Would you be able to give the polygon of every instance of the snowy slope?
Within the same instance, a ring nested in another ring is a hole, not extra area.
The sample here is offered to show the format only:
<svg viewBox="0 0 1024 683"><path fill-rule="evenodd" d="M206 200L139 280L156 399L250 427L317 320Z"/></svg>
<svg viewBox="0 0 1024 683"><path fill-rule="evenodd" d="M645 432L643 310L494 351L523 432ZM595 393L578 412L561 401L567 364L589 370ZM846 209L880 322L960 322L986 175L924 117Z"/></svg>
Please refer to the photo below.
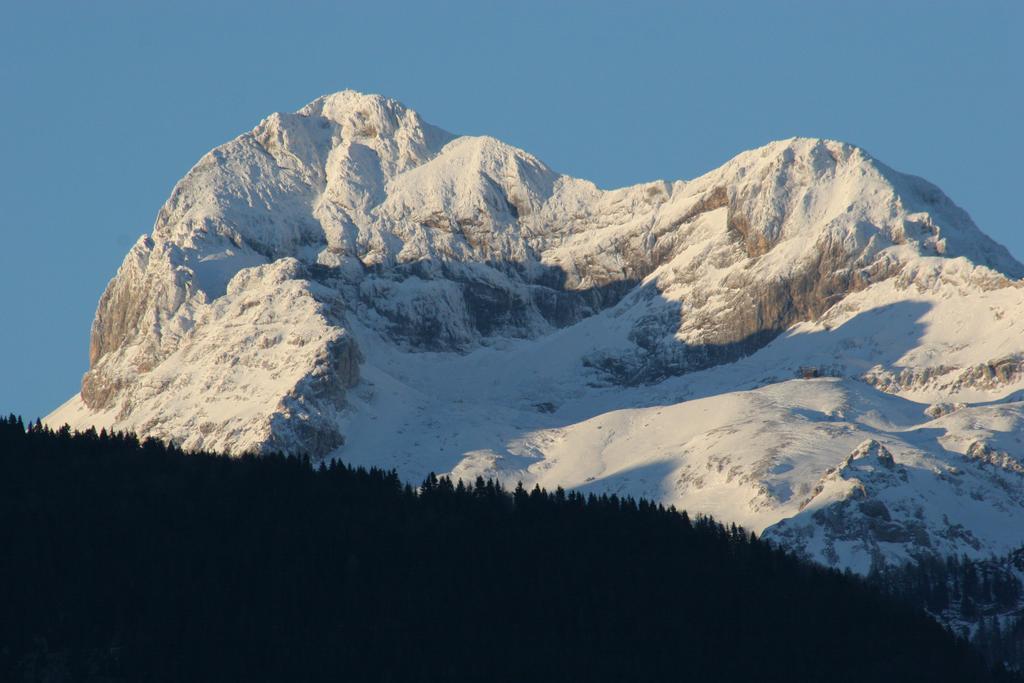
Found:
<svg viewBox="0 0 1024 683"><path fill-rule="evenodd" d="M457 137L434 127L394 100L347 91L321 98L294 114L277 114L203 158L175 188L150 234L138 240L103 296L93 325L90 366L80 393L50 415L47 422L114 427L204 448L237 452L282 449L395 468L414 482L431 471L640 495L743 524L820 561L865 571L871 564L928 552L1003 553L1024 542L1024 449L1020 443L1024 390L1024 342L1015 326L1024 316L1020 265L932 184L891 170L856 147L829 140L791 139L753 150L692 181L656 182L610 191L557 173L531 155L489 137Z"/></svg>

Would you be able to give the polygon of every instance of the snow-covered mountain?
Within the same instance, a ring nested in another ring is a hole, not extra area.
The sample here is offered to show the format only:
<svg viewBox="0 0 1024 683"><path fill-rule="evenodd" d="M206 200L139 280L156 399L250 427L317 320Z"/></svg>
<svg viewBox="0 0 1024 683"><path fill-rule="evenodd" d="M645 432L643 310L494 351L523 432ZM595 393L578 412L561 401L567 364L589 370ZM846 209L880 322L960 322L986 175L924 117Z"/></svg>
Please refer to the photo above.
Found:
<svg viewBox="0 0 1024 683"><path fill-rule="evenodd" d="M1024 338L1016 322L1024 320L1023 268L935 186L888 168L857 147L836 141L798 138L767 144L691 181L653 182L611 191L555 172L528 153L488 137L459 137L434 127L394 100L347 91L318 99L294 114L274 114L247 133L209 153L177 184L150 234L138 240L100 301L92 331L90 360L81 391L47 418L48 423L126 429L186 446L234 452L282 449L389 467L415 482L430 472L643 496L742 524L824 563L865 571L873 562L898 560L920 553L1004 554L1024 542Z"/></svg>

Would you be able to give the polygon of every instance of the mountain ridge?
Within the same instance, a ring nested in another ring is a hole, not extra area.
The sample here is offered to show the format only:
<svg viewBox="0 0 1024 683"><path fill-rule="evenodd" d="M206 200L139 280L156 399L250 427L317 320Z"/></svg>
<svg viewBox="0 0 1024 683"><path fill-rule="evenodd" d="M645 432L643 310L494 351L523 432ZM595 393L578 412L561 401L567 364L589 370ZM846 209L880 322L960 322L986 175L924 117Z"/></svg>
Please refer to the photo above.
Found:
<svg viewBox="0 0 1024 683"><path fill-rule="evenodd" d="M486 136L458 137L432 126L394 100L347 91L320 98L293 114L277 114L203 157L175 187L150 236L139 239L102 297L93 327L89 368L80 393L46 420L127 429L199 449L301 451L394 468L413 481L430 471L633 493L742 523L820 561L864 571L871 563L933 552L994 553L1024 540L998 527L1024 517L1024 491L1013 466L1020 458L1017 390L1024 388L1024 351L1012 324L1023 308L1020 264L931 183L894 171L852 144L806 137L768 143L690 181L654 181L612 191L556 173L532 155ZM848 456L870 441L890 454L907 478L879 479ZM720 424L699 416L709 409L730 419ZM994 499L980 506L970 503L978 489ZM764 453L749 446L754 436L769 446Z"/></svg>

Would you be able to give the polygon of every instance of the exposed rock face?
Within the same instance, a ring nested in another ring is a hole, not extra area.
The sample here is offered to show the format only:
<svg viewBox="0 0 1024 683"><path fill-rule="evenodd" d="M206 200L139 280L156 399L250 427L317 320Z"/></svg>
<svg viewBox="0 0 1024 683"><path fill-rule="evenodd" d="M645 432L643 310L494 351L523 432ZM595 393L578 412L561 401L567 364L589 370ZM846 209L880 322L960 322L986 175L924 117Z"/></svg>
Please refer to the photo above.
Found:
<svg viewBox="0 0 1024 683"><path fill-rule="evenodd" d="M336 293L303 278L304 266L291 257L242 270L229 281L224 294L207 306L191 304L188 318L180 310L168 323L178 327L173 338L159 330L140 328L135 338L139 344L112 351L100 357L83 381L83 398L93 410L110 412L115 423L128 423L144 434L175 441L187 447L236 452L280 449L324 454L344 442L336 424L345 401L346 390L358 383L360 354L354 339L339 325L345 307Z"/></svg>
<svg viewBox="0 0 1024 683"><path fill-rule="evenodd" d="M1024 358L1019 353L973 365L966 368L942 365L916 368L905 368L897 372L881 369L864 375L864 380L888 393L898 393L902 391L927 389L931 388L950 393L955 393L965 388L996 390L1019 383L1024 375Z"/></svg>
<svg viewBox="0 0 1024 683"><path fill-rule="evenodd" d="M860 466L864 463L855 463L855 461L863 461L870 464L873 472L875 468L881 468L884 470L892 470L895 466L893 457L890 451L874 439L870 439L861 443L848 457L843 466L845 470L854 466Z"/></svg>
<svg viewBox="0 0 1024 683"><path fill-rule="evenodd" d="M868 439L854 449L839 468L828 473L817 486L812 497L803 503L802 509L810 508L808 513L781 522L769 531L768 537L809 554L816 559L832 565L848 565L851 546L872 565L885 564L887 559L886 544L900 545L905 558L947 549L934 547L929 531L934 529L927 520L920 502L911 495L892 497L894 491L909 488L910 476L907 468L896 463L891 452L876 440ZM813 500L820 495L830 499L826 502ZM899 512L891 512L889 505L894 506Z"/></svg>
<svg viewBox="0 0 1024 683"><path fill-rule="evenodd" d="M273 114L249 132L205 155L175 187L150 233L135 244L99 302L81 394L50 417L50 421L109 426L200 448L232 452L284 450L394 467L413 481L432 471L641 494L747 524L823 561L863 568L880 558L900 558L916 548L999 550L1013 539L944 523L933 491L969 496L949 469L960 467L1005 492L992 519L1016 509L1016 443L1004 435L1016 425L1018 400L992 406L1024 382L1024 346L1012 324L1024 314L1020 264L976 228L967 215L927 181L895 172L848 143L795 138L757 148L692 181L652 182L612 191L555 172L528 153L487 137L459 137L427 124L414 111L383 97L344 92L318 99L294 114ZM942 484L907 474L900 454L913 452ZM703 406L713 398L732 422L715 425ZM924 423L946 434L911 439ZM677 422L654 419L671 405Z"/></svg>
<svg viewBox="0 0 1024 683"><path fill-rule="evenodd" d="M959 402L955 403L939 402L941 403L935 403L926 408L924 412L928 417L937 418L954 412L962 408L967 407L966 403Z"/></svg>
<svg viewBox="0 0 1024 683"><path fill-rule="evenodd" d="M974 441L968 448L965 457L976 462L990 465L1011 472L1018 474L1024 474L1024 465L1004 451L998 451L987 444L979 441Z"/></svg>

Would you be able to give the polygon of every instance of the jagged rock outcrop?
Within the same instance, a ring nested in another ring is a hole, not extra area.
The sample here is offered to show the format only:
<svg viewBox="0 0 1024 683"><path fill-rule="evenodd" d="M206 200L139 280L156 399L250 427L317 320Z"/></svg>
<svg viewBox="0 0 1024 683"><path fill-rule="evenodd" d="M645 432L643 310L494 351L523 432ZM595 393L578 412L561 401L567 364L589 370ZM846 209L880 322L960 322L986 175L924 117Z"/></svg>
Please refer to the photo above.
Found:
<svg viewBox="0 0 1024 683"><path fill-rule="evenodd" d="M822 562L833 565L849 566L853 552L868 566L884 565L891 557L892 551L886 551L886 546L897 546L902 560L931 553L942 553L957 545L948 543L949 528L937 528L925 513L924 502L917 500L910 482L910 469L896 462L891 452L875 439L868 439L855 448L837 469L827 472L810 497L801 504L801 514L780 522L768 531L768 537Z"/></svg>
<svg viewBox="0 0 1024 683"><path fill-rule="evenodd" d="M1019 353L977 364L966 368L942 365L926 367L905 368L895 372L881 368L865 375L864 379L881 390L892 393L931 388L951 394L955 394L963 389L979 389L996 390L1019 383L1024 374L1024 358Z"/></svg>
<svg viewBox="0 0 1024 683"><path fill-rule="evenodd" d="M1024 465L1005 451L999 451L993 448L989 445L980 441L975 441L968 447L965 457L976 462L990 465L1011 472L1018 474L1024 474Z"/></svg>

